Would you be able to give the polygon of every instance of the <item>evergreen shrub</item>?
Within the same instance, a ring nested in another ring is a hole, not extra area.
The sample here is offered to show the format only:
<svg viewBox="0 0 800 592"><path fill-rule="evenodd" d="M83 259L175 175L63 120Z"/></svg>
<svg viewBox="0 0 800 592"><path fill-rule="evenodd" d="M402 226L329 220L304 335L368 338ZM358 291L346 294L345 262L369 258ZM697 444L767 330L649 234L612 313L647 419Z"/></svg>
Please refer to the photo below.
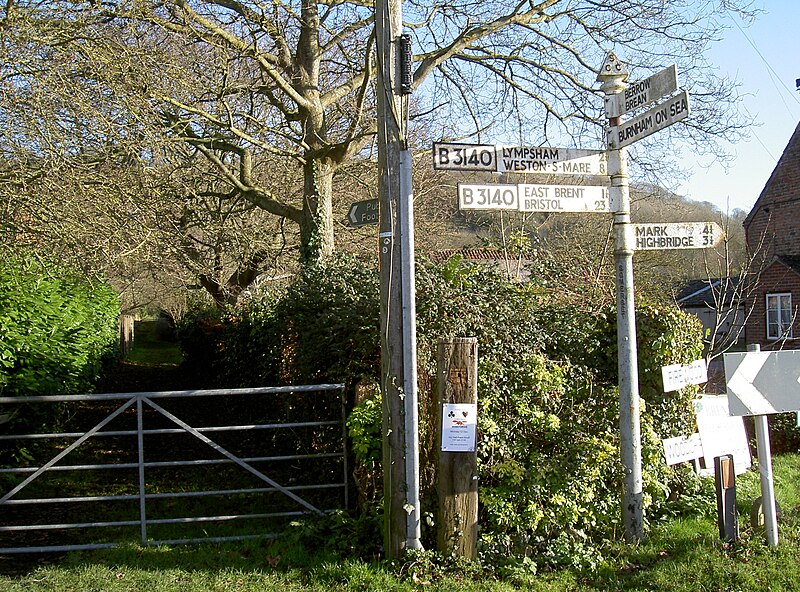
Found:
<svg viewBox="0 0 800 592"><path fill-rule="evenodd" d="M15 397L87 393L92 391L107 361L118 353L118 329L119 301L113 289L101 281L87 279L71 271L31 256L7 255L0 259L0 396ZM9 433L37 432L57 426L64 410L58 405L13 407L0 414L0 430ZM22 445L7 443L0 447L0 461L14 464L32 460L32 452L39 444Z"/></svg>
<svg viewBox="0 0 800 592"><path fill-rule="evenodd" d="M57 394L74 394L90 391L99 377L105 359L117 352L119 304L116 292L107 284L98 280L91 280L56 265L41 261L32 256L6 256L0 264L0 395L5 396L23 396Z"/></svg>
<svg viewBox="0 0 800 592"><path fill-rule="evenodd" d="M365 376L376 381L380 371L378 278L375 272L353 257L338 254L329 264L306 268L293 284L280 293L249 302L242 307L221 312L214 309L200 309L188 313L179 324L177 335L187 361L193 368L204 369L209 376L209 385L230 388L300 384L351 383Z"/></svg>
<svg viewBox="0 0 800 592"><path fill-rule="evenodd" d="M421 456L421 485L424 501L434 497L435 429L433 425L437 350L439 338L477 336L479 357L479 443L481 550L496 563L588 565L596 561L603 541L619 538L621 475L619 443L615 310L611 307L561 297L558 288L534 277L524 282L509 282L492 269L452 260L442 265L418 260L416 280ZM342 256L327 265L310 269L285 293L265 303L254 304L229 316L218 374L231 381L283 384L291 382L378 380L380 369L378 321L379 293L377 269ZM659 367L668 363L686 363L700 357L702 328L677 309L641 302L638 307L639 361L642 403L642 443L645 507L655 512L672 491L674 472L664 464L659 438L684 433L692 419L689 393L663 395ZM380 405L366 400L351 413L349 427L360 465L375 469L380 447Z"/></svg>

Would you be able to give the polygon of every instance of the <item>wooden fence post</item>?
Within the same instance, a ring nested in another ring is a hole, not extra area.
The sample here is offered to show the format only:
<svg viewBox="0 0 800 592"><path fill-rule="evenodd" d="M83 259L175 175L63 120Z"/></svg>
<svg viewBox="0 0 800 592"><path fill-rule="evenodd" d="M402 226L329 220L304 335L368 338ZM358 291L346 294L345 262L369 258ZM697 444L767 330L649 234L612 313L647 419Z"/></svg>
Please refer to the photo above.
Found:
<svg viewBox="0 0 800 592"><path fill-rule="evenodd" d="M478 486L476 438L477 434L477 337L440 339L438 350L438 402L436 411L439 455L437 487L439 501L438 524L438 551L474 560L477 555L478 517Z"/></svg>
<svg viewBox="0 0 800 592"><path fill-rule="evenodd" d="M133 315L120 315L118 323L119 325L119 340L121 353L124 357L131 350L134 340L134 328L135 324Z"/></svg>

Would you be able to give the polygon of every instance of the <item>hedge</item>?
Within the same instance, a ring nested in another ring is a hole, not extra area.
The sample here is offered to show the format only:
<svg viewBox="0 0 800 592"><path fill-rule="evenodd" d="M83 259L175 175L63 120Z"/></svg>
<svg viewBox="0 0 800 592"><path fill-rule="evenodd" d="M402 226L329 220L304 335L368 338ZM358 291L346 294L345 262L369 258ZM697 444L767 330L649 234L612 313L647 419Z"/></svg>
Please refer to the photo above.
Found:
<svg viewBox="0 0 800 592"><path fill-rule="evenodd" d="M0 263L0 396L20 396L83 393L91 390L100 374L104 358L115 353L118 335L119 302L115 291L105 282L86 279L75 273L31 256L6 256Z"/></svg>
<svg viewBox="0 0 800 592"><path fill-rule="evenodd" d="M479 455L481 502L481 550L496 563L533 557L536 564L593 563L604 542L619 533L621 473L618 451L619 443L615 312L613 307L560 298L558 288L541 281L509 282L489 268L451 261L443 266L419 261L416 281L423 510L432 511L435 447L432 420L437 342L440 337L475 336L479 344ZM231 385L376 380L380 373L378 275L374 267L340 256L326 266L310 269L286 292L222 316L214 332L213 374ZM659 438L685 432L692 419L691 392L663 396L659 368L666 363L693 361L702 353L701 325L675 308L642 301L637 306L642 407L642 438L645 505L653 514L686 479L664 465ZM349 427L362 467L375 467L380 447L377 406L368 400L351 413Z"/></svg>

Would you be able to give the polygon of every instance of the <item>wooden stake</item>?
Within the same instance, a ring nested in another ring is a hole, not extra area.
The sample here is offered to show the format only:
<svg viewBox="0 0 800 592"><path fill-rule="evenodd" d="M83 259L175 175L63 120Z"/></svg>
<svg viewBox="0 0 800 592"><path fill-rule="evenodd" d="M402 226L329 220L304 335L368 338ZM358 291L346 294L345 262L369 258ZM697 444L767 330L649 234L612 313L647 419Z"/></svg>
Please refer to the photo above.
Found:
<svg viewBox="0 0 800 592"><path fill-rule="evenodd" d="M438 397L437 414L439 457L437 489L439 500L438 529L438 548L440 552L459 556L469 559L475 559L477 555L478 518L478 493L477 450L466 452L442 452L442 412L444 404L471 404L477 409L477 338L440 339L438 351Z"/></svg>

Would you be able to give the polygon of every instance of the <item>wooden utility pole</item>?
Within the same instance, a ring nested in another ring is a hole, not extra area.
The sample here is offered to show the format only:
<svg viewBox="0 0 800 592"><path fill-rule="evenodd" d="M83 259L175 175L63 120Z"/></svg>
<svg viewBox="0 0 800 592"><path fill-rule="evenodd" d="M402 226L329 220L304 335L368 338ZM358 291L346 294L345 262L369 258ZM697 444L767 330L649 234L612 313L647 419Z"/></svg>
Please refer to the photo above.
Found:
<svg viewBox="0 0 800 592"><path fill-rule="evenodd" d="M382 370L381 385L383 408L384 532L384 550L388 558L397 557L404 548L420 548L420 529L418 453L416 418L416 346L414 313L413 220L410 181L410 155L405 149L405 131L407 103L400 90L398 50L402 28L401 0L375 0L376 45L378 64L377 99L378 115L378 149L380 214L379 237L381 288L380 326Z"/></svg>
<svg viewBox="0 0 800 592"><path fill-rule="evenodd" d="M478 343L475 337L440 340L437 359L438 367L438 396L439 456L437 490L439 499L438 536L437 546L439 551L446 555L452 554L469 559L477 558L478 516L478 489L477 452L474 439L463 449L453 452L445 451L442 433L445 424L451 423L451 418L444 416L448 406L455 422L477 424L477 355ZM465 432L468 439L474 432Z"/></svg>

